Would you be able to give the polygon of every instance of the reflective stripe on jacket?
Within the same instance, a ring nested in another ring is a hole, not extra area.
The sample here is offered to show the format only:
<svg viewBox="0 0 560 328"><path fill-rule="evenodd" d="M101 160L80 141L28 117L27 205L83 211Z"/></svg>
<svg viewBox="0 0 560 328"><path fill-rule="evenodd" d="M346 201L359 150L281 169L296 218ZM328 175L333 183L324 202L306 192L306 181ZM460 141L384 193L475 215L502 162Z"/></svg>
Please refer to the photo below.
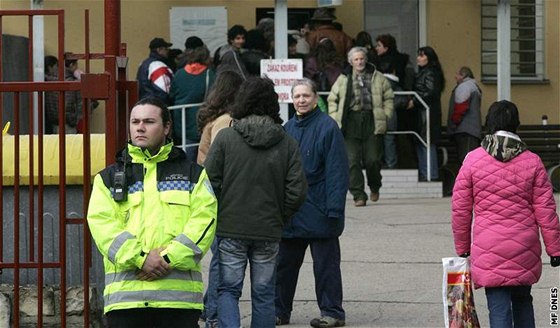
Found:
<svg viewBox="0 0 560 328"><path fill-rule="evenodd" d="M205 171L199 166L187 160L185 154L170 143L161 148L159 153L154 155L130 144L117 163L108 167L95 177L87 218L92 235L104 259L105 277L104 312L121 309L142 308L170 308L203 309L203 287L200 261L209 248L214 238L216 226L217 202ZM162 279L151 281L136 280L136 273L140 270L149 251L160 247L166 248L160 255L167 255L172 269L171 273ZM128 195L125 201L117 202L113 199L115 173L123 170L125 162Z"/></svg>

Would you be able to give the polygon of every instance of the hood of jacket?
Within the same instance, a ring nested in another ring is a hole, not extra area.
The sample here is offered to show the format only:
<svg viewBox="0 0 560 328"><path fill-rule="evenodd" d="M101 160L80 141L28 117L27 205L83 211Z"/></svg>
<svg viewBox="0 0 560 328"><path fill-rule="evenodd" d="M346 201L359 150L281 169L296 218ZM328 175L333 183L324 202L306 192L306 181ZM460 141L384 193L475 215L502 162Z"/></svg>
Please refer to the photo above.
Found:
<svg viewBox="0 0 560 328"><path fill-rule="evenodd" d="M516 134L504 131L498 131L492 135L487 135L484 139L481 144L482 148L490 155L496 159L502 162L507 162L511 160L519 155L527 149L527 145L523 142L521 140Z"/></svg>
<svg viewBox="0 0 560 328"><path fill-rule="evenodd" d="M243 138L244 142L252 147L266 149L275 145L283 139L285 135L285 131L281 125L274 122L274 119L268 116L251 115L246 117L245 117L238 121L236 121L233 127Z"/></svg>

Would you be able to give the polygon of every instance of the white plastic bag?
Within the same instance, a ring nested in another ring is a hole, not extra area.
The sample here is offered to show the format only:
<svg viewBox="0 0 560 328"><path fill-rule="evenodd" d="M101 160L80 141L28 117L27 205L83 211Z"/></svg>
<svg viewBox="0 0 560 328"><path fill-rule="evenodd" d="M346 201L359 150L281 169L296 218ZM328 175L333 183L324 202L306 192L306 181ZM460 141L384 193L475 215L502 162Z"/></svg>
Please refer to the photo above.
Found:
<svg viewBox="0 0 560 328"><path fill-rule="evenodd" d="M442 282L445 328L480 328L480 326L475 308L472 284L470 277L470 270L468 258L456 257L442 258L443 268L443 284Z"/></svg>

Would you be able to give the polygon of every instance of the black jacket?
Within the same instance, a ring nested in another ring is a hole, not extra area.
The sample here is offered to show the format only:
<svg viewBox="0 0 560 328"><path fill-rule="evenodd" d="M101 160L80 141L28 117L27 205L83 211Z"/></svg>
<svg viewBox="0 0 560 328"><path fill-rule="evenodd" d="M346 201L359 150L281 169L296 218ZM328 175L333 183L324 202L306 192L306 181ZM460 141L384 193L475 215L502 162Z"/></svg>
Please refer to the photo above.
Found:
<svg viewBox="0 0 560 328"><path fill-rule="evenodd" d="M430 130L431 142L434 143L439 140L441 132L441 94L443 87L443 81L441 76L436 72L436 68L432 66L426 66L428 67L421 68L416 75L413 91L417 92L418 94L429 107L430 109ZM417 98L414 98L414 108L416 120L416 130L425 140L426 136L426 122L427 118L426 114L426 110Z"/></svg>

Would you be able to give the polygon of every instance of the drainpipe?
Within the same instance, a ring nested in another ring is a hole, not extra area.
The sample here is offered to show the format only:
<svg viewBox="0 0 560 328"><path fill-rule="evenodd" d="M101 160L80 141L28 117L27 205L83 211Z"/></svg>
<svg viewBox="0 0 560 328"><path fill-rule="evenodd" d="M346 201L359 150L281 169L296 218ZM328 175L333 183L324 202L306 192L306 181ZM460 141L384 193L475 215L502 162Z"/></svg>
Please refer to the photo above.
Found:
<svg viewBox="0 0 560 328"><path fill-rule="evenodd" d="M119 55L121 31L120 20L120 0L104 0L104 7L105 29L105 72L111 75L110 82L110 88L109 97L106 102L105 113L106 148L105 152L106 163L109 164L114 162L115 155L119 147L124 141L118 140L117 102L116 95L116 86L117 72L116 59Z"/></svg>
<svg viewBox="0 0 560 328"><path fill-rule="evenodd" d="M33 81L37 81L44 82L44 16L40 15L37 15L32 17L33 21ZM38 93L33 93L33 103L34 107L33 114L33 123L34 121L33 131L29 131L29 134L38 134L38 116L39 112L38 107ZM31 9L36 10L43 9L43 0L30 0L31 4Z"/></svg>
<svg viewBox="0 0 560 328"><path fill-rule="evenodd" d="M511 100L511 20L511 4L510 0L498 0L497 9L497 64L498 68L497 77L497 100Z"/></svg>

